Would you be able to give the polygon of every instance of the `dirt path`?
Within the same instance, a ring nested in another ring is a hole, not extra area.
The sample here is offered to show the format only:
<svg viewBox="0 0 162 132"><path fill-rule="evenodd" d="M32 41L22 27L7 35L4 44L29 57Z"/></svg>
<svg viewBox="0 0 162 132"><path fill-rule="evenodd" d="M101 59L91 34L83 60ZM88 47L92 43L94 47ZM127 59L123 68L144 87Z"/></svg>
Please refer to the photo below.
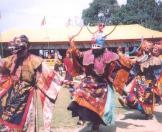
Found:
<svg viewBox="0 0 162 132"><path fill-rule="evenodd" d="M156 106L155 111L155 115L153 119L151 120L144 120L144 118L141 114L140 112L132 110L130 111L128 111L123 114L121 114L117 115L116 124L116 125L112 127L108 126L107 127L103 126L100 127L100 132L158 132L162 131L162 105L158 106ZM90 132L91 126L91 124L87 124L81 127L73 128L56 128L52 129L52 132Z"/></svg>
<svg viewBox="0 0 162 132"><path fill-rule="evenodd" d="M156 106L155 113L155 115L153 119L151 120L144 120L144 117L137 111L126 112L124 115L120 115L118 116L116 126L117 124L116 131L117 132L127 132L125 131L132 132L160 132L162 129L162 105L158 106Z"/></svg>

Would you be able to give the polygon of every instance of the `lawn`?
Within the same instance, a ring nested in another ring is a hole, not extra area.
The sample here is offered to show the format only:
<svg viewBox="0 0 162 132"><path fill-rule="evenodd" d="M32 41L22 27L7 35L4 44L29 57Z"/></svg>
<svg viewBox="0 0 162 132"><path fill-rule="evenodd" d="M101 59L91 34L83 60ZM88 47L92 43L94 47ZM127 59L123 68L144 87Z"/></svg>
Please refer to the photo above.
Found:
<svg viewBox="0 0 162 132"><path fill-rule="evenodd" d="M67 107L70 102L71 101L69 92L67 88L63 87L60 92L55 105L53 110L52 127L53 128L58 128L63 127L67 128L65 127L72 128L77 127L77 124L78 118L72 118L71 116L71 112L67 110ZM116 114L123 113L125 111L118 102L116 99ZM39 119L38 117L39 123L39 127L42 127L41 105L38 106L39 110L38 115Z"/></svg>

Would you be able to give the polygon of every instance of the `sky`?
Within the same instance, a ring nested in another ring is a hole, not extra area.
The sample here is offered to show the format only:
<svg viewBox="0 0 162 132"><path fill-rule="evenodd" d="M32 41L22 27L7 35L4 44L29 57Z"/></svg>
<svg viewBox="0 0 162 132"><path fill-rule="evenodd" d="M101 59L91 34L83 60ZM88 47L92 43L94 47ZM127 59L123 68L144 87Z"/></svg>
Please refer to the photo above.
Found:
<svg viewBox="0 0 162 132"><path fill-rule="evenodd" d="M39 28L44 17L45 15L46 19L46 26L50 27L61 26L65 26L69 21L70 19L70 23L73 24L81 25L82 23L80 20L83 9L89 8L89 4L94 0L0 0L0 32L8 30L12 28ZM127 3L126 2L126 0L118 0L119 5Z"/></svg>

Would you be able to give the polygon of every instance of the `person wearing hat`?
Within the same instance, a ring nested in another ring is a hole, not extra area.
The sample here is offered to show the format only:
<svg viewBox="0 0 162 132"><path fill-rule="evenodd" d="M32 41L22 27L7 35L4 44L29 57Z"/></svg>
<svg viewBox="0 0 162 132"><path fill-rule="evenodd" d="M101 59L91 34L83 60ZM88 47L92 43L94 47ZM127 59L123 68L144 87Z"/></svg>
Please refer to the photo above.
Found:
<svg viewBox="0 0 162 132"><path fill-rule="evenodd" d="M17 37L16 37L10 42L8 47L11 52L11 55L7 57L0 60L1 61L0 66L3 70L2 74L7 73L8 77L5 79L8 79L0 82L1 91L0 94L0 124L3 124L0 130L1 131L30 131L32 132L37 130L36 110L37 102L37 93L41 93L41 98L43 105L43 111L44 125L46 130L50 129L50 125L52 114L52 102L54 103L62 83L62 79L56 72L52 72L42 63L43 59L41 57L34 55L29 52L30 44L27 35L22 35Z"/></svg>
<svg viewBox="0 0 162 132"><path fill-rule="evenodd" d="M85 77L81 79L80 83L76 88L73 101L69 104L68 109L68 110L72 111L72 116L74 117L78 116L83 120L92 122L92 131L99 131L99 125L101 124L105 125L114 123L114 91L112 86L113 84L113 79L111 78L111 74L113 70L113 62L117 60L119 58L117 54L110 51L105 48L105 39L103 35L103 27L99 26L97 32L93 35L92 42L92 46L90 50L84 51L82 52L77 49L73 38L69 38L71 48L71 52L73 59L73 63L76 64L75 67L76 69L80 69L78 73L78 74L82 74L85 73Z"/></svg>

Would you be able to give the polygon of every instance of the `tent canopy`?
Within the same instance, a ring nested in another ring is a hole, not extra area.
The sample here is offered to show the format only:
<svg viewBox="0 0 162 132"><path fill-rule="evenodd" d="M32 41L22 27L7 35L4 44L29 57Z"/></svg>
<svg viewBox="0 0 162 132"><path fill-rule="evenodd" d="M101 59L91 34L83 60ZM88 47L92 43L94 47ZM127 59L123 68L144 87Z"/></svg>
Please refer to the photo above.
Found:
<svg viewBox="0 0 162 132"><path fill-rule="evenodd" d="M69 27L60 27L50 28L42 27L35 29L11 29L7 31L1 33L0 42L4 42L5 43L11 41L16 36L22 35L23 34L28 36L30 42L34 44L35 42L35 44L47 42L58 43L67 43L68 41L68 36L71 35L69 36L75 35L80 31L81 27L67 26ZM118 25L112 33L106 37L106 41L113 42L120 41L122 42L127 41L131 41L135 40L135 41L143 39L141 38L148 39L162 39L162 32L157 31L149 29L137 24L134 24L130 25ZM87 42L91 41L92 35L97 29L97 27L96 26L92 27L88 27L84 26L79 34L75 37L75 41L82 42ZM115 25L113 26L105 26L104 31L104 35L108 34L114 29Z"/></svg>

